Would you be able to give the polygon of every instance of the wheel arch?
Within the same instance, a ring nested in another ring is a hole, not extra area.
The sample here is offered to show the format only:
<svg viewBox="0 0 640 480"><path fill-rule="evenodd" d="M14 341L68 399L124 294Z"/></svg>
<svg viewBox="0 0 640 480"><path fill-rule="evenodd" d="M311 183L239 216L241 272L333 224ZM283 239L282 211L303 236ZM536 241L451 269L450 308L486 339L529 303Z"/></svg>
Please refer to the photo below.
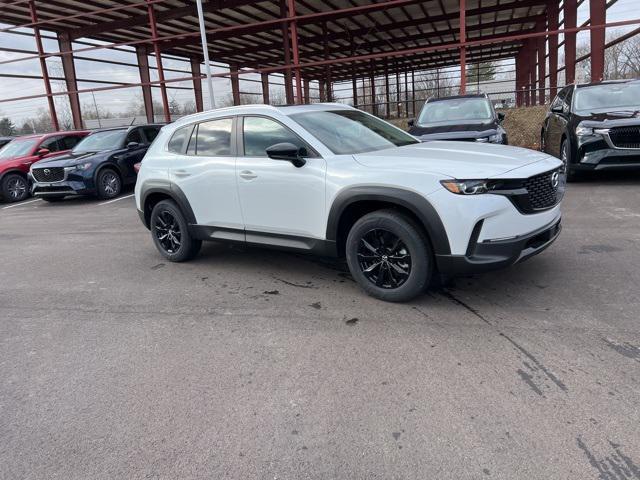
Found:
<svg viewBox="0 0 640 480"><path fill-rule="evenodd" d="M13 174L17 174L24 178L26 180L28 179L28 175L23 171L17 168L12 168L7 170L0 173L0 182L2 182L7 175Z"/></svg>
<svg viewBox="0 0 640 480"><path fill-rule="evenodd" d="M197 222L192 209L186 197L180 188L174 185L162 184L158 184L146 186L144 184L141 188L141 205L143 209L143 219L146 227L150 228L151 213L156 204L163 200L171 200L175 202L185 216L189 225L195 225Z"/></svg>
<svg viewBox="0 0 640 480"><path fill-rule="evenodd" d="M428 200L419 194L411 191L393 187L367 186L360 186L346 189L337 195L332 205L328 216L326 236L327 240L336 242L338 254L343 255L347 235L351 227L357 219L370 212L386 208L392 208L400 210L406 213L416 221L424 230L436 255L445 255L451 253L448 237L443 224L437 212Z"/></svg>

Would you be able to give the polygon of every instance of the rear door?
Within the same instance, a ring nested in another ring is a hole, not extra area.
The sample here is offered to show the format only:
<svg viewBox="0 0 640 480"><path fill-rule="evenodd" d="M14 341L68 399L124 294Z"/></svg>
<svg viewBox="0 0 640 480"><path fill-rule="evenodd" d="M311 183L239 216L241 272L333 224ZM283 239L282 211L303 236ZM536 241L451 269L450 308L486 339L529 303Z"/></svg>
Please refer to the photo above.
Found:
<svg viewBox="0 0 640 480"><path fill-rule="evenodd" d="M244 241L244 234L235 175L236 151L234 138L235 132L235 118L231 116L211 120L180 128L173 135L169 142L169 151L174 157L171 161L170 180L184 195L192 208L198 224L212 227L211 232L212 238L224 238Z"/></svg>

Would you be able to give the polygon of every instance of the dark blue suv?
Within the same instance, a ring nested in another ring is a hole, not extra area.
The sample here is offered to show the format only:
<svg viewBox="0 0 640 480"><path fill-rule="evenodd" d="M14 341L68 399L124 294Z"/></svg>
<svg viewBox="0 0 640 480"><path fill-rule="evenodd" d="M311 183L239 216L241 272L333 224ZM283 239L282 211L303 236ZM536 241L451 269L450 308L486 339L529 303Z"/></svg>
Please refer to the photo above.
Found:
<svg viewBox="0 0 640 480"><path fill-rule="evenodd" d="M110 199L119 195L124 185L135 184L137 174L134 165L142 160L148 148L159 132L162 125L146 125L114 128L95 131L78 143L68 155L38 162L30 169L30 176L33 183L32 192L34 196L52 202L59 201L70 195L91 195L103 199Z"/></svg>

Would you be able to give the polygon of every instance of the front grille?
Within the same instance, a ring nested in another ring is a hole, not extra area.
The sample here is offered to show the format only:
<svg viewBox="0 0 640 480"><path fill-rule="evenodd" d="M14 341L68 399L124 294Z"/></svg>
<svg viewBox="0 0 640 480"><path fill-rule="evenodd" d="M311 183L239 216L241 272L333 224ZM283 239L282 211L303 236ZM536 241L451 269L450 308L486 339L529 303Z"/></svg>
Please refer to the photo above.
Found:
<svg viewBox="0 0 640 480"><path fill-rule="evenodd" d="M527 191L529 204L532 210L540 210L550 208L557 204L560 199L558 194L559 192L560 180L559 175L560 173L558 169L531 177L526 180L524 185Z"/></svg>
<svg viewBox="0 0 640 480"><path fill-rule="evenodd" d="M64 168L60 167L49 167L47 168L36 168L32 169L32 174L37 182L56 182L64 180L64 174L65 176Z"/></svg>
<svg viewBox="0 0 640 480"><path fill-rule="evenodd" d="M640 149L640 126L629 126L627 127L614 127L610 129L609 134L611 141L615 147L620 148Z"/></svg>

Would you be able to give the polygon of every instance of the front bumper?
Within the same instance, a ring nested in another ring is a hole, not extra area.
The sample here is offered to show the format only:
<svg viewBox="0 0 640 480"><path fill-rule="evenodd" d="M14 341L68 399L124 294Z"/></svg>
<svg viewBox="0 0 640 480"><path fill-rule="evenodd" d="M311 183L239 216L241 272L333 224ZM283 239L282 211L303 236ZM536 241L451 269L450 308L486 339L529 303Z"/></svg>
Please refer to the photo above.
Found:
<svg viewBox="0 0 640 480"><path fill-rule="evenodd" d="M553 224L530 233L506 240L500 240L472 241L465 255L436 255L436 262L440 274L446 277L451 277L475 274L503 268L523 261L541 252L551 245L559 236L561 229L561 222L558 218Z"/></svg>
<svg viewBox="0 0 640 480"><path fill-rule="evenodd" d="M95 193L95 186L91 172L84 175L80 173L65 173L64 180L49 183L45 182L37 182L30 173L29 176L32 182L31 194L35 197L56 197L82 195L91 195Z"/></svg>

